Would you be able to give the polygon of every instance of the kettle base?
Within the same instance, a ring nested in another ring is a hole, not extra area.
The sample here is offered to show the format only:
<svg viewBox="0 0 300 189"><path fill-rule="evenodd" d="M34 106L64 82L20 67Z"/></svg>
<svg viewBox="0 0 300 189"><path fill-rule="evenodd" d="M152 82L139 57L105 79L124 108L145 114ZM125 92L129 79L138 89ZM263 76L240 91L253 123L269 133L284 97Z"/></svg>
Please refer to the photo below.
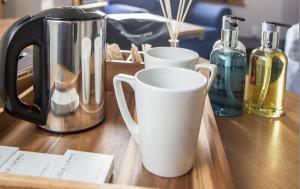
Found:
<svg viewBox="0 0 300 189"><path fill-rule="evenodd" d="M51 129L48 124L44 125L38 125L36 126L43 130L47 132L52 134L63 135L73 134L77 134L89 131L98 127L104 122L106 117L104 113L102 120L101 118L101 121L96 124L89 127L83 128L76 130L60 130L62 131Z"/></svg>

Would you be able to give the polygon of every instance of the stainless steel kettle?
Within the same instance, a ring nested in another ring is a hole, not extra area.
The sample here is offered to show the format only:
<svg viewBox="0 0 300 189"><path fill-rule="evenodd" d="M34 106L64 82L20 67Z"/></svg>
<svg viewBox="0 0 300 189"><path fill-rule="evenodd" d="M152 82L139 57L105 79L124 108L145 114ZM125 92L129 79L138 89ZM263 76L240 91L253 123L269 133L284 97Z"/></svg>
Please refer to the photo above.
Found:
<svg viewBox="0 0 300 189"><path fill-rule="evenodd" d="M102 13L88 12L80 8L68 7L50 9L33 16L27 16L19 20L10 27L1 40L0 57L0 98L2 105L9 114L13 116L36 124L48 131L61 134L75 133L89 129L98 126L105 116L105 94L104 90L105 76L105 63L104 58L105 52L106 30L106 16ZM16 84L18 57L21 51L29 45L33 45L33 73L34 101L33 105L25 104L17 97Z"/></svg>

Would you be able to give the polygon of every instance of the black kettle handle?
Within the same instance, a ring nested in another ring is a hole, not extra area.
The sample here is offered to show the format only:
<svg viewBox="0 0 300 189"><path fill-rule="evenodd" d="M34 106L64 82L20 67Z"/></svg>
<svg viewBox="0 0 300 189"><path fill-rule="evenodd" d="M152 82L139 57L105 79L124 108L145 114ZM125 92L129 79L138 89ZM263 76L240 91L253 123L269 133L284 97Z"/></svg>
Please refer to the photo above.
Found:
<svg viewBox="0 0 300 189"><path fill-rule="evenodd" d="M44 27L45 18L39 17L34 17L26 16L12 25L4 35L1 41L0 56L0 99L3 106L7 112L13 116L33 123L42 125L46 124L48 110L49 88L49 66L47 60L45 26ZM18 57L23 49L33 44L33 73L34 101L33 106L22 103L18 97L17 92L17 77Z"/></svg>

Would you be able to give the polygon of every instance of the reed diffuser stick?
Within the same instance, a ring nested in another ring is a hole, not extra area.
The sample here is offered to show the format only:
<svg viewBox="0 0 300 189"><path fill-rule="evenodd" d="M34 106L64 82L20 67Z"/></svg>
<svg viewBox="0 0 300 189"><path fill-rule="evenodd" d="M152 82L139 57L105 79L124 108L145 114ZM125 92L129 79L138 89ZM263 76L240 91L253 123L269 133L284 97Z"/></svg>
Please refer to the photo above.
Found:
<svg viewBox="0 0 300 189"><path fill-rule="evenodd" d="M183 22L185 20L188 12L192 3L192 0L189 0L188 4L183 17L182 20Z"/></svg>
<svg viewBox="0 0 300 189"><path fill-rule="evenodd" d="M168 19L170 27L171 33L172 38L174 38L174 33L173 26L172 22L173 24L172 14L172 10L170 0L165 0L166 7Z"/></svg>
<svg viewBox="0 0 300 189"><path fill-rule="evenodd" d="M172 33L170 27L169 20L166 18L168 18L166 12L163 0L160 0L160 2L163 14L166 19L166 23L169 34L171 37Z"/></svg>
<svg viewBox="0 0 300 189"><path fill-rule="evenodd" d="M176 10L172 10L173 6L172 8L171 3L172 0L160 0L160 3L163 14L166 20L166 23L170 38L170 41L169 39L171 46L172 46L176 47L178 43L178 37L181 25L184 20L185 20L193 0L179 0L177 11L175 24L173 21L173 15L172 13Z"/></svg>
<svg viewBox="0 0 300 189"><path fill-rule="evenodd" d="M177 16L176 17L176 21L180 19L181 9L183 1L184 0L180 0L178 7ZM176 32L177 30L177 29L179 26L179 22L176 22L175 29Z"/></svg>
<svg viewBox="0 0 300 189"><path fill-rule="evenodd" d="M186 0L179 0L182 1L182 4L178 9L179 14L180 12L179 19L176 20L177 25L175 35L175 39L177 39L179 34L179 30L182 22L183 22L183 14L186 2Z"/></svg>

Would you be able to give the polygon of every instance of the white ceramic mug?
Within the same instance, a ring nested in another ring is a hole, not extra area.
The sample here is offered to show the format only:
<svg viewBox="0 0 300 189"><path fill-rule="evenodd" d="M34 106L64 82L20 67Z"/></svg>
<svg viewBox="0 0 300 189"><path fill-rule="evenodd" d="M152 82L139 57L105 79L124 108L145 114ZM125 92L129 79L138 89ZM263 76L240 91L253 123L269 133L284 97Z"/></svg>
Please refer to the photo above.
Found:
<svg viewBox="0 0 300 189"><path fill-rule="evenodd" d="M199 54L191 50L183 48L167 47L156 47L146 51L144 56L145 60L145 68L162 67L179 67L188 69L193 70L198 72L201 69L205 68L206 69L213 70L215 71L210 74L216 74L217 72L217 67L216 65L208 64L200 64L199 61ZM209 89L213 83L213 80L212 81L208 83ZM215 76L216 75L212 75L213 79Z"/></svg>
<svg viewBox="0 0 300 189"><path fill-rule="evenodd" d="M119 108L123 118L131 134L139 145L141 150L142 160L145 168L152 173L164 177L175 177L180 176L188 172L193 166L194 158L204 105L205 98L207 94L207 78L201 74L187 69L170 67L160 67L141 70L134 76L120 74L114 77L113 82ZM135 90L135 95L137 119L137 124L131 116L126 103L122 87L122 81L127 83ZM210 81L215 78L211 77Z"/></svg>

